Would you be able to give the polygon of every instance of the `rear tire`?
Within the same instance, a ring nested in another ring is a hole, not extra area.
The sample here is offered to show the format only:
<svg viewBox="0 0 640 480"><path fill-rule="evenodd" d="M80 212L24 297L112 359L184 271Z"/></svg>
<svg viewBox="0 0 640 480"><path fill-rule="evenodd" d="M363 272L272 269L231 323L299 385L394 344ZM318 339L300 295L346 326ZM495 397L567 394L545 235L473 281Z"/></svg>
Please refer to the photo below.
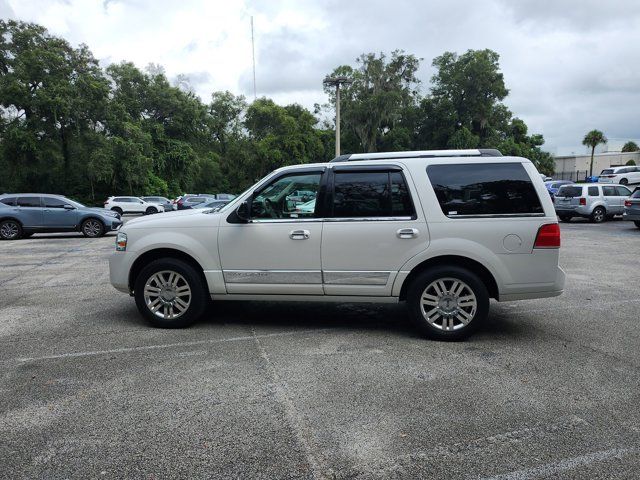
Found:
<svg viewBox="0 0 640 480"><path fill-rule="evenodd" d="M114 207L110 209L122 216L124 212L123 211L120 207Z"/></svg>
<svg viewBox="0 0 640 480"><path fill-rule="evenodd" d="M566 222L570 222L572 218L572 216L564 215L560 215L559 217L561 221Z"/></svg>
<svg viewBox="0 0 640 480"><path fill-rule="evenodd" d="M104 236L106 229L104 225L101 221L94 218L90 218L81 223L81 231L84 236L90 238L96 238Z"/></svg>
<svg viewBox="0 0 640 480"><path fill-rule="evenodd" d="M622 178L619 183L621 185L626 185L624 186L628 185L628 179L626 178Z"/></svg>
<svg viewBox="0 0 640 480"><path fill-rule="evenodd" d="M599 223L603 222L606 218L606 210L602 207L596 207L593 211L590 217L591 222L595 223Z"/></svg>
<svg viewBox="0 0 640 480"><path fill-rule="evenodd" d="M21 225L18 221L11 219L0 222L0 239L5 240L16 240L22 238L23 234L23 230Z"/></svg>
<svg viewBox="0 0 640 480"><path fill-rule="evenodd" d="M489 295L486 287L480 278L469 270L455 266L437 266L419 274L412 282L407 292L407 304L410 316L417 328L427 337L438 340L451 341L462 340L472 334L487 319L489 308Z"/></svg>
<svg viewBox="0 0 640 480"><path fill-rule="evenodd" d="M154 214L158 212L157 208L153 207L148 207L145 212L145 216L146 215Z"/></svg>
<svg viewBox="0 0 640 480"><path fill-rule="evenodd" d="M634 221L635 226L640 229L640 221Z"/></svg>
<svg viewBox="0 0 640 480"><path fill-rule="evenodd" d="M172 258L157 259L144 267L136 279L134 286L134 294L137 307L140 312L152 326L162 328L181 328L189 326L199 319L204 312L208 302L208 296L202 276L196 269L186 262Z"/></svg>

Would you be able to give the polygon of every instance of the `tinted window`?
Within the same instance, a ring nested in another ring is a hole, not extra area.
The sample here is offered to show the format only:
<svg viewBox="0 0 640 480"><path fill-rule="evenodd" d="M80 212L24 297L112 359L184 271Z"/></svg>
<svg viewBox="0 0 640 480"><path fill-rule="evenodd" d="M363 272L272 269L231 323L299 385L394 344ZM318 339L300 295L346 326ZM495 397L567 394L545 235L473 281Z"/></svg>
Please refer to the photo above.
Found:
<svg viewBox="0 0 640 480"><path fill-rule="evenodd" d="M118 197L113 199L114 202L123 202L125 203L130 201L127 198L119 197Z"/></svg>
<svg viewBox="0 0 640 480"><path fill-rule="evenodd" d="M414 212L412 201L404 176L399 172L336 172L334 184L333 217L344 218L355 218L413 216Z"/></svg>
<svg viewBox="0 0 640 480"><path fill-rule="evenodd" d="M195 197L191 197L186 199L186 201L190 203L201 203L205 201L207 199L203 198Z"/></svg>
<svg viewBox="0 0 640 480"><path fill-rule="evenodd" d="M590 186L592 187L588 187L588 195L591 196L599 196L599 192L598 187Z"/></svg>
<svg viewBox="0 0 640 480"><path fill-rule="evenodd" d="M627 197L632 193L626 187L620 186L615 186L618 196L623 196Z"/></svg>
<svg viewBox="0 0 640 480"><path fill-rule="evenodd" d="M582 187L578 186L567 186L565 185L560 188L558 193L557 196L560 197L577 197L582 195ZM591 188L595 188L597 189L599 187L589 187Z"/></svg>
<svg viewBox="0 0 640 480"><path fill-rule="evenodd" d="M605 196L617 196L616 194L616 190L614 186L603 186L602 188L604 197Z"/></svg>
<svg viewBox="0 0 640 480"><path fill-rule="evenodd" d="M606 175L615 173L614 172L614 170L612 169L605 169L601 171L601 175Z"/></svg>
<svg viewBox="0 0 640 480"><path fill-rule="evenodd" d="M536 192L526 171L521 163L495 163L493 164L432 165L427 168L427 172L441 207L444 214L451 217L462 215L541 214L543 210Z"/></svg>
<svg viewBox="0 0 640 480"><path fill-rule="evenodd" d="M5 197L7 198L0 199L0 203L4 203L3 204L12 206L15 205L16 197Z"/></svg>
<svg viewBox="0 0 640 480"><path fill-rule="evenodd" d="M53 208L64 208L64 204L65 205L69 203L65 201L57 198L51 197L42 197L42 202L44 207Z"/></svg>
<svg viewBox="0 0 640 480"><path fill-rule="evenodd" d="M414 216L414 211L413 204L411 198L405 179L401 172L393 172L390 174L391 186L392 216Z"/></svg>
<svg viewBox="0 0 640 480"><path fill-rule="evenodd" d="M40 197L18 197L17 201L17 205L23 207L39 207L41 206L40 201Z"/></svg>
<svg viewBox="0 0 640 480"><path fill-rule="evenodd" d="M636 189L631 196L633 198L640 198L640 189Z"/></svg>

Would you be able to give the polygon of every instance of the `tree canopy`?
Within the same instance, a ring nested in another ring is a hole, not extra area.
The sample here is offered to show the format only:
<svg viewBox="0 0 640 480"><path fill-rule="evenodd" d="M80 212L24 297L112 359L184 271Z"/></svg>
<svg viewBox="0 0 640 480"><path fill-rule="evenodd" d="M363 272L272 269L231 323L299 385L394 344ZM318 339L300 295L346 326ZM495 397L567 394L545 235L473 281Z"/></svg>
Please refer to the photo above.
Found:
<svg viewBox="0 0 640 480"><path fill-rule="evenodd" d="M624 152L622 153L640 151L640 147L634 142L633 141L629 141L624 144L621 151Z"/></svg>
<svg viewBox="0 0 640 480"><path fill-rule="evenodd" d="M175 195L186 192L239 192L275 168L296 163L321 162L331 159L334 148L334 128L318 110L312 112L297 104L282 106L265 97L250 103L242 96L227 92L213 92L207 103L195 95L185 75L170 82L160 65L149 65L144 71L127 61L102 68L86 45L74 47L65 40L51 35L43 27L29 23L0 20L0 191L35 191L59 193L96 203L110 195L131 194ZM503 153L528 157L545 173L553 173L552 157L540 149L544 141L541 135L529 134L527 126L502 103L508 94L496 51L472 49L461 55L446 52L432 61L436 71L424 96L418 74L421 59L397 49L389 55L369 53L361 55L354 65L340 65L332 72L354 81L342 91L343 148L345 153L450 148L499 148ZM335 91L327 89L331 102Z"/></svg>

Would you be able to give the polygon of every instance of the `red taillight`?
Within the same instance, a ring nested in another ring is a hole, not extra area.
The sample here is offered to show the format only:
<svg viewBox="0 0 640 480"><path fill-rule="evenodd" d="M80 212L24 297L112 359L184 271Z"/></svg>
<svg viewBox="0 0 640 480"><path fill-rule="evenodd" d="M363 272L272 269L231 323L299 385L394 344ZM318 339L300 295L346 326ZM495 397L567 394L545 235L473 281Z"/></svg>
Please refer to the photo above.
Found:
<svg viewBox="0 0 640 480"><path fill-rule="evenodd" d="M586 204L586 198L582 197L579 199L579 203L581 206L585 206Z"/></svg>
<svg viewBox="0 0 640 480"><path fill-rule="evenodd" d="M560 248L561 241L560 238L560 229L558 223L550 224L543 225L539 228L534 245L534 248Z"/></svg>
<svg viewBox="0 0 640 480"><path fill-rule="evenodd" d="M632 202L629 200L625 200L624 205L626 207L630 207L632 206Z"/></svg>

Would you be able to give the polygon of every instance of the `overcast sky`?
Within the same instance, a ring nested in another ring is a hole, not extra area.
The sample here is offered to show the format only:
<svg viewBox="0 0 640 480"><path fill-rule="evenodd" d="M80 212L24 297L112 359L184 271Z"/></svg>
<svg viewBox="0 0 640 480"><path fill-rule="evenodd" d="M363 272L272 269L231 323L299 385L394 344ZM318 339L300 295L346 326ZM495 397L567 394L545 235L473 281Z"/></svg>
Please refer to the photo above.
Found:
<svg viewBox="0 0 640 480"><path fill-rule="evenodd" d="M182 73L188 77L196 92L207 102L213 90L228 90L253 98L251 55L250 17L254 16L258 96L268 96L280 103L298 102L310 108L316 103L326 103L321 81L337 65L355 63L355 57L364 52L387 52L400 48L424 59L419 74L426 92L432 72L431 59L447 50L461 53L469 49L491 48L501 54L500 63L510 93L505 102L514 113L526 121L531 131L544 134L548 151L562 153L578 145L588 129L601 128L609 138L640 138L640 0L413 0L331 0L323 1L283 0L179 0L0 0L0 17L36 22L75 44L86 43L103 65L128 59L143 69L150 62L162 64L171 79Z"/></svg>

